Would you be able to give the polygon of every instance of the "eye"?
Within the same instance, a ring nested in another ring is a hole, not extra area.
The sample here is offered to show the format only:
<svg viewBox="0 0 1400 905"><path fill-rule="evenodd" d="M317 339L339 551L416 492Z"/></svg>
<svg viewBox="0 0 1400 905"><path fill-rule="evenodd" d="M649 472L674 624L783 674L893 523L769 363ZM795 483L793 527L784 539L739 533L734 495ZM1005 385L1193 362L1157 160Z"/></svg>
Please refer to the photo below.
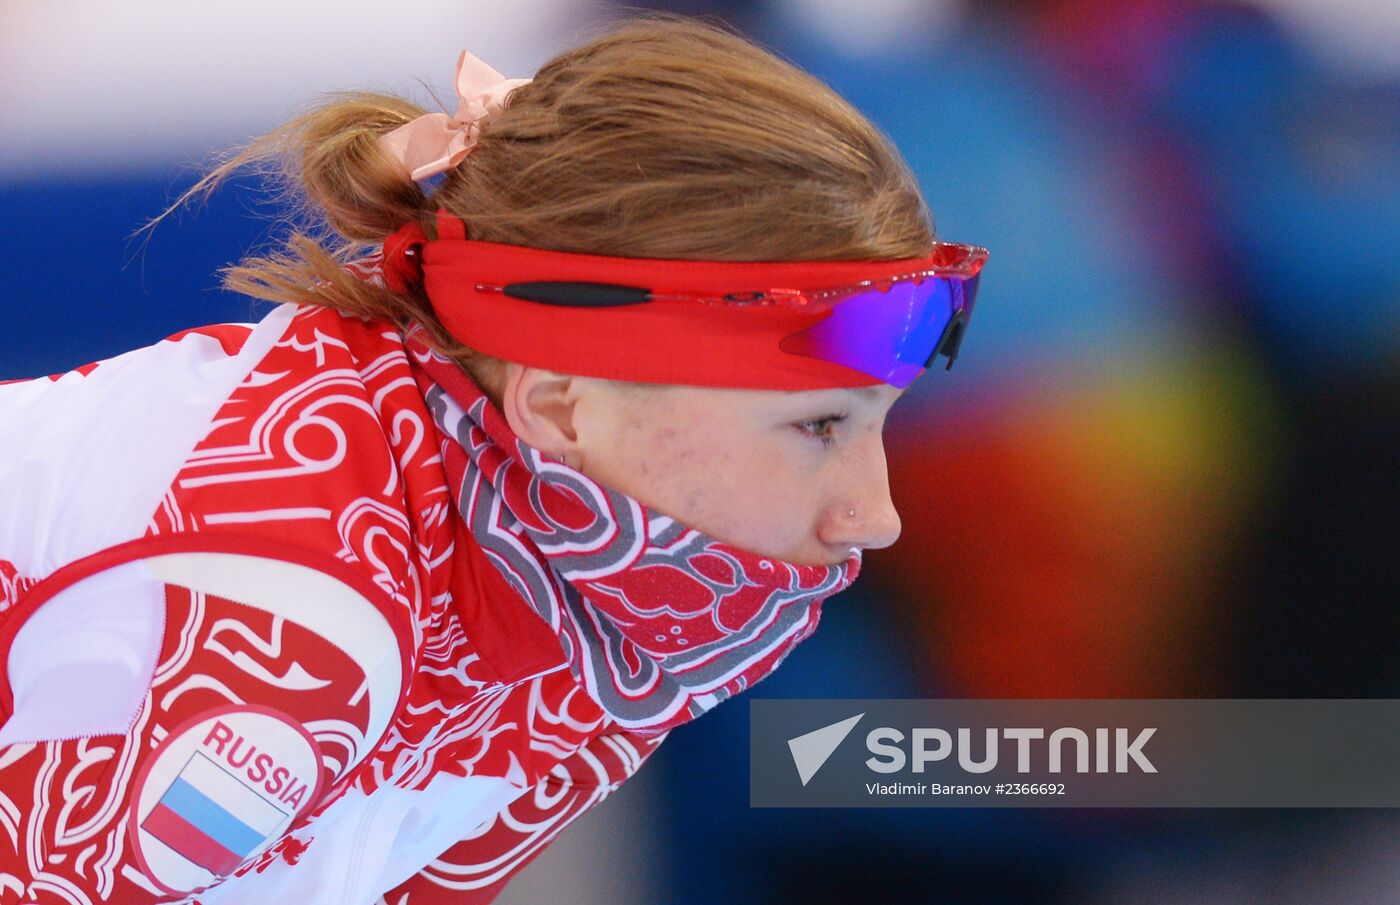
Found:
<svg viewBox="0 0 1400 905"><path fill-rule="evenodd" d="M847 416L843 414L833 414L820 418L801 422L796 425L805 435L812 437L821 441L824 447L828 448L835 443L835 437L832 431L834 425L845 420Z"/></svg>

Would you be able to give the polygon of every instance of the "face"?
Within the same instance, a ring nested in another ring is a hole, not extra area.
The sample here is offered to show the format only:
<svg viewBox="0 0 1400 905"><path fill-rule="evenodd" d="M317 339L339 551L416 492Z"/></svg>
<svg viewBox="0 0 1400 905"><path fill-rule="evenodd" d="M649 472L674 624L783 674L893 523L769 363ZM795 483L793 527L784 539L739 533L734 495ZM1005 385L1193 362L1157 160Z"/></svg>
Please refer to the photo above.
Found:
<svg viewBox="0 0 1400 905"><path fill-rule="evenodd" d="M506 392L506 417L521 438L547 453L565 455L569 464L603 485L619 491L706 534L740 548L802 564L831 566L848 560L852 547L881 548L895 542L901 526L890 497L882 431L887 413L901 392L891 386L790 392L675 386L641 386L572 376L568 389L541 390L531 404L519 386ZM534 420L525 427L544 430L564 424L557 437L535 444L516 423ZM512 402L524 399L531 410L523 413Z"/></svg>

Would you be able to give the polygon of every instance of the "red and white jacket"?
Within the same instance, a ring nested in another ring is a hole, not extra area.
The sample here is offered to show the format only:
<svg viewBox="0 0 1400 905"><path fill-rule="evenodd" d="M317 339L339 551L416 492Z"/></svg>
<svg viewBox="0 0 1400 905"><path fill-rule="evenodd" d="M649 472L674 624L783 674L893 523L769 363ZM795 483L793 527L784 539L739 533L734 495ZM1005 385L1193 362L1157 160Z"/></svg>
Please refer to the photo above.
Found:
<svg viewBox="0 0 1400 905"><path fill-rule="evenodd" d="M284 304L257 323L206 327L55 377L0 384L0 857L0 905L170 902L431 905L487 902L565 826L631 776L666 735L629 733L612 721L571 675L557 637L493 568L453 508L435 433L397 327Z"/></svg>

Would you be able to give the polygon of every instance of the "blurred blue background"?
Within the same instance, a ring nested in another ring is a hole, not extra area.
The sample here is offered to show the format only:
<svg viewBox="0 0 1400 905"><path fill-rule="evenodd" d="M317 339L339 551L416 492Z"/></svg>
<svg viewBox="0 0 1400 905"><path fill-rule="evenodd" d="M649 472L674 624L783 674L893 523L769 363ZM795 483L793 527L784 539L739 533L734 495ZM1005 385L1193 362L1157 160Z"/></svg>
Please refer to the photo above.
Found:
<svg viewBox="0 0 1400 905"><path fill-rule="evenodd" d="M858 587L827 604L821 630L751 697L1400 697L1400 251L1400 5L1390 0L1065 0L970 2L943 0L698 0L652 7L719 17L826 80L887 131L915 168L943 239L991 248L976 319L954 372L932 374L892 416L889 467L906 530L896 547L871 554ZM620 10L601 2L399 3L392 18L370 2L291 5L255 0L228 9L153 0L114 5L13 0L0 6L0 313L0 380L51 373L140 346L195 324L256 319L264 308L217 290L216 269L270 238L265 198L248 178L139 240L130 234L195 179L200 158L270 128L321 91L371 86L426 97L423 83L445 85L462 45L510 75L525 74ZM747 707L742 698L677 731L633 781L567 832L505 892L500 902L815 903L1400 902L1400 821L1391 811L757 810L747 807Z"/></svg>

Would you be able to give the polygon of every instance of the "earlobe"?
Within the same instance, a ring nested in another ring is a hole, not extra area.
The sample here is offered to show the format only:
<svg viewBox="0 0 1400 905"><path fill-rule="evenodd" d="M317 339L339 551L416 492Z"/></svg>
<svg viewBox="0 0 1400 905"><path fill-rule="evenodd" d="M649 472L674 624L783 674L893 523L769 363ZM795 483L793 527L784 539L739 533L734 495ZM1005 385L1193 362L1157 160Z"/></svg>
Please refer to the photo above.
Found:
<svg viewBox="0 0 1400 905"><path fill-rule="evenodd" d="M506 368L506 378L502 398L506 420L513 432L526 443L550 455L566 455L573 450L578 438L574 422L576 395L573 376L509 362Z"/></svg>

